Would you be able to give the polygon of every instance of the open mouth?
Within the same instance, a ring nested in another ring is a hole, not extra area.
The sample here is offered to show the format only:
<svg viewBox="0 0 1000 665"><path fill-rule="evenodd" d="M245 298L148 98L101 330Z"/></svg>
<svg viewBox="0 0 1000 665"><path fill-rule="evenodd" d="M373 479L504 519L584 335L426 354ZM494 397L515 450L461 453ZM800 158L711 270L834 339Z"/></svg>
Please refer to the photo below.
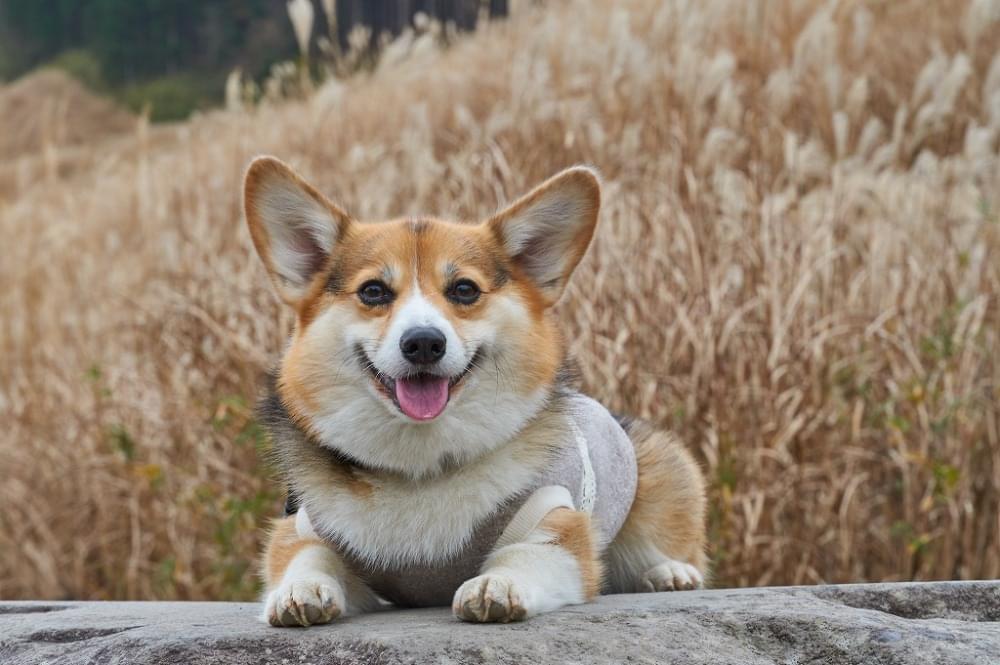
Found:
<svg viewBox="0 0 1000 665"><path fill-rule="evenodd" d="M452 377L442 376L429 372L419 372L395 379L378 370L362 348L358 345L357 350L359 358L378 390L388 397L403 414L417 421L430 421L440 415L446 407L452 395L476 364L480 354L479 349L465 368L458 374Z"/></svg>

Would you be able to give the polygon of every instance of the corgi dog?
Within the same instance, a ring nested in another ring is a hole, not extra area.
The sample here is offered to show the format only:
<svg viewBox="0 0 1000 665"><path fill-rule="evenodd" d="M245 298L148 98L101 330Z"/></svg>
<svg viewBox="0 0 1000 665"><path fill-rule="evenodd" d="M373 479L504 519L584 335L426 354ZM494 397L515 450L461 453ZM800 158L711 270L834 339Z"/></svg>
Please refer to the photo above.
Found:
<svg viewBox="0 0 1000 665"><path fill-rule="evenodd" d="M281 300L294 310L296 324L259 409L290 496L285 517L275 522L264 556L264 619L274 626L309 626L387 606L450 606L458 619L473 622L514 622L606 593L670 591L702 587L706 573L704 484L698 465L675 437L637 420L618 418L574 387L565 348L552 311L593 238L601 201L598 175L584 166L562 171L484 222L459 222L423 217L364 223L352 217L276 158L261 157L250 163L244 182L244 209L252 241Z"/></svg>

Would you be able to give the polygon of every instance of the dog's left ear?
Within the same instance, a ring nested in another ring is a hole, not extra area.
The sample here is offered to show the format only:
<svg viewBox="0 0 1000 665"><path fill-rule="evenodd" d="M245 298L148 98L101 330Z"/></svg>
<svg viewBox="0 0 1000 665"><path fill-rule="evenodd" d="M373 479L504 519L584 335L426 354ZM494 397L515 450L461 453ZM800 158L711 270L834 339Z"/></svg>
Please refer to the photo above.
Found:
<svg viewBox="0 0 1000 665"><path fill-rule="evenodd" d="M505 251L540 290L549 305L555 304L560 298L571 275L588 248L596 226L600 204L600 183L596 172L587 167L577 166L563 171L545 182L486 222L498 238Z"/></svg>

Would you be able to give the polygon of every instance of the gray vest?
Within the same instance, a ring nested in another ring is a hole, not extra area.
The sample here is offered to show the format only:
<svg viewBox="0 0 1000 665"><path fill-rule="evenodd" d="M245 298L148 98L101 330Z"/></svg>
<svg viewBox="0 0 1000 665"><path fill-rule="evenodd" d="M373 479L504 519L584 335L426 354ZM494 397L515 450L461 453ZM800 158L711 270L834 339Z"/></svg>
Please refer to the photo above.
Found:
<svg viewBox="0 0 1000 665"><path fill-rule="evenodd" d="M395 567L373 567L364 563L346 547L338 546L336 534L319 534L336 547L360 577L379 595L400 606L450 606L455 591L466 580L479 574L481 566L496 546L516 542L533 529L549 510L564 506L591 513L599 551L603 552L617 534L629 513L636 492L637 470L634 448L625 431L601 404L582 394L573 394L567 400L569 428L565 443L549 463L528 486L515 489L494 512L479 523L462 551L452 559L438 564Z"/></svg>

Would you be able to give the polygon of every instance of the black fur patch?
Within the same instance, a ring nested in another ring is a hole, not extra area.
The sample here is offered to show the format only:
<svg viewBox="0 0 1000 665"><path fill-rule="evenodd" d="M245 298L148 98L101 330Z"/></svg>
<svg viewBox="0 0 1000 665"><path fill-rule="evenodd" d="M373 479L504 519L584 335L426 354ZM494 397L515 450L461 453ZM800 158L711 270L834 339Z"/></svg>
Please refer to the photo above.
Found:
<svg viewBox="0 0 1000 665"><path fill-rule="evenodd" d="M284 510L284 516L290 516L295 514L298 512L300 500L293 490L289 487L287 491L286 500Z"/></svg>

